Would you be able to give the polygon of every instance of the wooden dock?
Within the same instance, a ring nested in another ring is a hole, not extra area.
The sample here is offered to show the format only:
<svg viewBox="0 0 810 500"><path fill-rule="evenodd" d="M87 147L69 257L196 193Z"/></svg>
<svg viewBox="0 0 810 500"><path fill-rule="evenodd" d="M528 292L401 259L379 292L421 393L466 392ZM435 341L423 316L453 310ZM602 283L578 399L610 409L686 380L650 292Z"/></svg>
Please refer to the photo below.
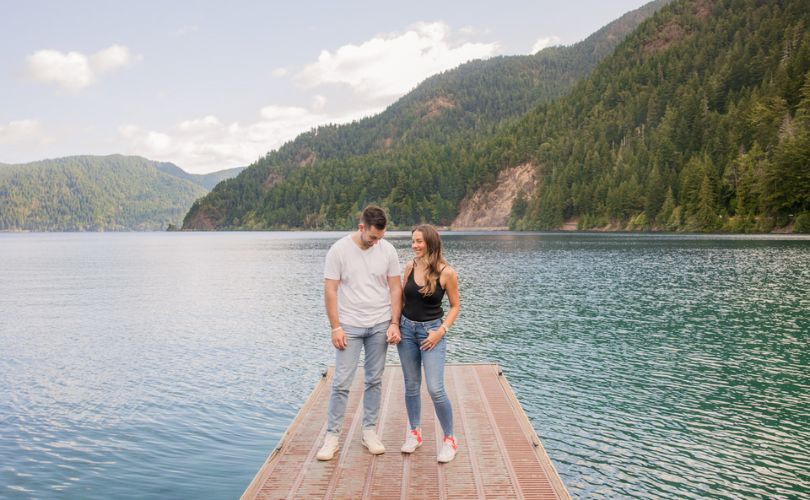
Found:
<svg viewBox="0 0 810 500"><path fill-rule="evenodd" d="M456 459L447 464L438 464L436 458L443 436L430 399L423 385L422 424L424 444L411 455L399 452L407 431L403 378L399 365L387 365L383 378L380 418L377 431L387 451L374 457L361 445L363 370L359 366L350 395L338 452L333 460L321 463L315 457L326 431L326 414L331 389L332 367L325 373L273 452L269 456L243 495L243 499L311 498L450 499L494 498L565 499L570 497L535 432L497 364L448 364L445 373L446 389L453 405L454 427L459 449Z"/></svg>

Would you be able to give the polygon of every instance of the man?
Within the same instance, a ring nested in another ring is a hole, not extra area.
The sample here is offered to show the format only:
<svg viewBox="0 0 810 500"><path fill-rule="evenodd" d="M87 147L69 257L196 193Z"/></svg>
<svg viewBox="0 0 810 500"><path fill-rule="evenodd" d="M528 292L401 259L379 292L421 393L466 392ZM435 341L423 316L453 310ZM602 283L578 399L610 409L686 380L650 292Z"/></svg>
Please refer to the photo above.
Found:
<svg viewBox="0 0 810 500"><path fill-rule="evenodd" d="M350 388L356 371L361 349L365 350L365 387L363 403L364 410L362 443L373 455L384 453L385 449L376 433L376 427L380 404L382 376L385 365L387 345L398 343L400 339L399 324L402 296L398 256L393 246L383 239L388 221L383 210L376 206L369 206L364 209L356 231L337 241L327 253L324 274L324 297L327 316L331 325L331 339L336 351L335 369L328 412L327 434L317 456L318 460L331 460L339 447L339 438Z"/></svg>

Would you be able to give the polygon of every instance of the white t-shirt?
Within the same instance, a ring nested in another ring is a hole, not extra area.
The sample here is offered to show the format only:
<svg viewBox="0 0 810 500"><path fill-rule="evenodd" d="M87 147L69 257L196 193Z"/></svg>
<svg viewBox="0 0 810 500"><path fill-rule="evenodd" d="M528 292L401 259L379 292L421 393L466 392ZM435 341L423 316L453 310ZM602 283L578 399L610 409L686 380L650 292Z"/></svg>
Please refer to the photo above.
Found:
<svg viewBox="0 0 810 500"><path fill-rule="evenodd" d="M400 268L397 253L392 244L383 239L369 249L362 250L355 244L350 234L334 243L327 253L324 274L324 279L339 280L338 293L338 307L339 321L343 324L356 327L367 328L391 319L391 303L387 277L400 277Z"/></svg>

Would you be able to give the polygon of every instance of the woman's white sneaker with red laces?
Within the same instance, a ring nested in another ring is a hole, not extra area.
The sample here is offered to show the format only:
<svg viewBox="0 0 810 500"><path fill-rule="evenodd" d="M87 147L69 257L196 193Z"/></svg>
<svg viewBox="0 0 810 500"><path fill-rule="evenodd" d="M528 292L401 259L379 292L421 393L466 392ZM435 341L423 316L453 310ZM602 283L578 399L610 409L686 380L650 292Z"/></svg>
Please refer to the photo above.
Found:
<svg viewBox="0 0 810 500"><path fill-rule="evenodd" d="M421 429L413 429L415 430L410 430L406 438L405 443L401 446L401 451L405 453L413 453L416 449L422 445Z"/></svg>
<svg viewBox="0 0 810 500"><path fill-rule="evenodd" d="M442 447L439 453L437 458L438 462L442 463L446 463L451 461L455 458L457 451L458 447L453 436L446 436Z"/></svg>

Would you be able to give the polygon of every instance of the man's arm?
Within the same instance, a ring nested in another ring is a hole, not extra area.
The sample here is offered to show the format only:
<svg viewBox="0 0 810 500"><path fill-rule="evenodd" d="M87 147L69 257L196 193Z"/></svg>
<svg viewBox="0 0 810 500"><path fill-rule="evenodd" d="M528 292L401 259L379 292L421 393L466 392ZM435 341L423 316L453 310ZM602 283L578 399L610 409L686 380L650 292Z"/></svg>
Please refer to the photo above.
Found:
<svg viewBox="0 0 810 500"><path fill-rule="evenodd" d="M399 275L395 276L387 276L391 303L391 323L388 328L387 333L388 342L391 344L397 344L400 340L400 335L399 324L402 307L402 283Z"/></svg>
<svg viewBox="0 0 810 500"><path fill-rule="evenodd" d="M332 329L331 334L332 344L338 349L342 350L346 348L346 340L345 333L340 325L338 313L337 300L337 295L339 280L324 279L324 300L327 316Z"/></svg>

